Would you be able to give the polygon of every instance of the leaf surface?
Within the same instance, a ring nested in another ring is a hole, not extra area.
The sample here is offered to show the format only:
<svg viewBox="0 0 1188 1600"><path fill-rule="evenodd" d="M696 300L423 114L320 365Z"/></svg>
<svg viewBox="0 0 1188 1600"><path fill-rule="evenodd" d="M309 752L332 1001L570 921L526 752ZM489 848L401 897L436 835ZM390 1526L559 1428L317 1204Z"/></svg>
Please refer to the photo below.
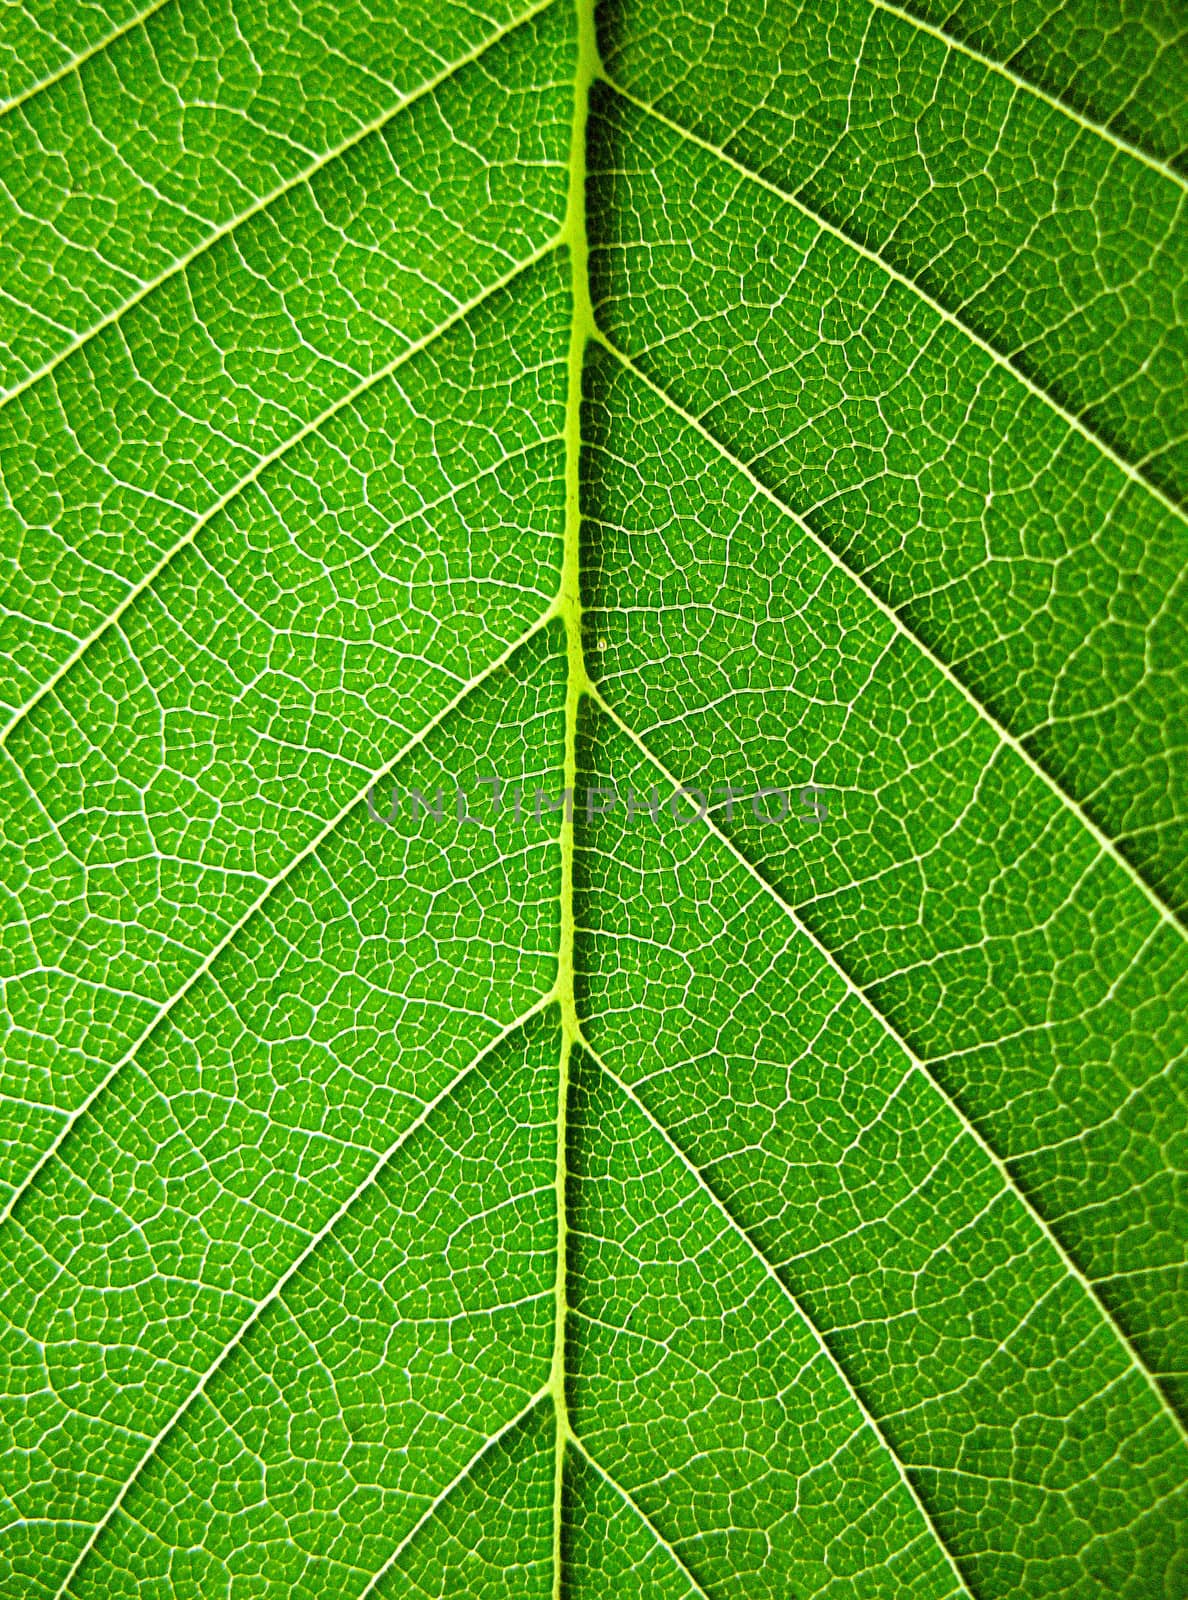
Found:
<svg viewBox="0 0 1188 1600"><path fill-rule="evenodd" d="M121 1600L280 1596L698 1600L824 1597L1173 1596L1188 1572L1183 1144L1188 1050L1185 333L1184 30L1158 1L1025 6L657 0L494 8L169 0L155 7L12 5L0 32L0 319L4 849L0 1596Z"/></svg>

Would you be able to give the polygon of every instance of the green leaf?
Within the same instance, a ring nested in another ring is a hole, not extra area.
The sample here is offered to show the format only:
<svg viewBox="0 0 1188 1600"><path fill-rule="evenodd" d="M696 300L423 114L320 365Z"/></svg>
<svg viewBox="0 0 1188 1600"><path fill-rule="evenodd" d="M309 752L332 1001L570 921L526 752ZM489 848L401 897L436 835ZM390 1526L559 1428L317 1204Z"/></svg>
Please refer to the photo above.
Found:
<svg viewBox="0 0 1188 1600"><path fill-rule="evenodd" d="M0 1600L481 1600L1175 1597L1188 1579L1188 1324L1184 1160L1188 1007L1187 34L1165 0L987 1L608 0L495 6L171 0L153 6L25 0L0 25L0 394L4 1044L0 1128Z"/></svg>

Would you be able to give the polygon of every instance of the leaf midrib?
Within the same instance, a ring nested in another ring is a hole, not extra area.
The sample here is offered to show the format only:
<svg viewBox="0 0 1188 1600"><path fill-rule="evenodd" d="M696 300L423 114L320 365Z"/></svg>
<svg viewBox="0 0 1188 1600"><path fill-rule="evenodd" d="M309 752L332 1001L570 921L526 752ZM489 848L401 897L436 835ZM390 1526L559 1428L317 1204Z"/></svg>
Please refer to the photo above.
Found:
<svg viewBox="0 0 1188 1600"><path fill-rule="evenodd" d="M956 687L981 720L985 721L1077 818L1181 938L1188 930L1162 895L1074 796L1029 752L1023 741L999 721L965 684L949 663L934 652L856 570L844 562L808 523L761 480L754 470L734 456L710 428L680 405L664 387L652 379L598 328L591 309L589 330L671 407L719 450L766 498L791 515L843 572ZM477 295L435 328L404 347L398 357L360 382L263 457L207 510L194 520L186 534L165 553L101 623L75 647L40 688L13 712L0 734L0 745L204 527L296 444L316 433L336 414L357 400L520 273L557 247L571 230L567 221L559 235ZM727 165L783 202L794 205L818 225L882 269L987 354L1084 437L1129 479L1187 524L1188 513L1006 356L967 326L959 316L936 301L911 278L889 264L878 253L810 209L801 199L761 176L714 144L613 81L595 55L590 79L601 81L617 95L676 134ZM396 106L225 225L80 340L84 343L161 283L187 267L193 258L283 194L307 181L314 172L432 92L463 67L481 56L494 44L560 0L545 0L488 36L465 55L407 95ZM61 353L47 371L73 351ZM588 273L582 274L588 304Z"/></svg>
<svg viewBox="0 0 1188 1600"><path fill-rule="evenodd" d="M560 844L561 862L557 989L561 1014L560 1058L557 1083L555 1200L557 1237L554 1288L555 1312L549 1386L555 1413L553 1508L553 1600L563 1600L564 1473L566 1452L574 1436L569 1419L566 1358L568 1313L568 1133L569 1065L581 1037L575 995L574 818L572 799L576 789L579 706L591 687L584 657L581 592L581 423L585 353L595 329L589 282L587 204L587 124L592 84L600 68L595 21L595 0L575 0L577 27L566 215L563 236L570 259L571 324L568 350L565 426L565 536L557 606L565 628L567 666ZM566 813L565 794L572 798Z"/></svg>
<svg viewBox="0 0 1188 1600"><path fill-rule="evenodd" d="M924 653L956 687L978 716L992 727L999 740L1010 746L1076 816L1081 825L1088 829L1099 846L1115 860L1158 912L1161 918L1184 937L1185 927L1163 895L1130 860L1121 847L1094 820L1083 806L1030 752L1020 738L999 721L965 684L949 663L935 652L908 626L899 612L884 601L856 570L838 558L829 545L814 529L765 484L753 469L733 455L712 430L681 406L665 388L647 375L623 352L615 348L591 318L591 333L605 344L670 406L727 457L735 468L743 472L751 483L782 510L792 515L851 581L856 584L911 642ZM198 516L187 531L124 596L115 610L82 639L34 694L13 712L0 734L0 748L33 709L72 669L77 662L156 580L177 554L196 538L202 529L275 463L303 440L318 432L334 416L355 402L372 387L391 375L405 360L418 353L526 268L549 253L566 236L567 224L558 236L482 291L439 325L408 345L390 362L356 384L345 394L265 455L209 508ZM730 166L742 176L766 189L785 203L793 204L820 226L878 265L896 281L918 296L938 315L957 328L999 365L1009 371L1037 397L1060 415L1066 424L1088 440L1130 480L1138 484L1180 519L1188 523L1188 514L1137 468L1116 454L1109 445L1014 365L1013 361L967 327L960 317L932 299L919 285L890 265L880 255L812 211L800 199L759 175L725 151L626 90L607 75L598 62L592 70L592 75L629 103L656 120L672 132ZM184 270L193 257L209 247L222 232L230 232L239 222L265 208L282 194L306 181L319 166L324 165L386 123L415 101L432 92L463 66L482 55L496 42L548 8L555 0L544 1L488 37L470 52L401 100L397 106L321 159L303 174L299 175L231 222L143 291L141 299L158 283ZM135 301L130 301L109 319L115 322ZM65 358L65 352L52 365ZM100 324L91 333L99 332Z"/></svg>
<svg viewBox="0 0 1188 1600"><path fill-rule="evenodd" d="M873 1430L965 1594L969 1594L946 1547L899 1460L821 1335L774 1269L695 1166L628 1088L602 1063L583 1038L575 1004L574 821L572 808L561 821L560 925L556 984L531 1009L504 1029L420 1111L254 1307L147 1446L74 1560L57 1593L61 1599L147 1466L236 1348L428 1117L502 1041L544 1007L558 1002L562 1021L556 1121L556 1171L557 1243L554 1287L555 1321L548 1386L492 1437L438 1495L362 1591L365 1600L441 1504L468 1477L487 1450L548 1394L555 1410L553 1538L554 1600L561 1600L563 1580L562 1540L564 1464L568 1449L578 1448L598 1471L602 1469L570 1425L567 1402L567 1144L568 1066L573 1051L584 1047L622 1092L642 1110L733 1230L742 1238L811 1332L857 1408L864 1425ZM566 523L562 572L557 598L537 624L503 653L506 660L555 615L561 618L566 632L567 668L563 789L573 794L576 786L578 717L582 699L604 704L588 675L583 652L580 589L581 410L585 353L589 340L599 337L590 300L586 216L586 123L590 86L598 68L593 0L578 0L579 33L566 221L560 238L570 252L572 305L566 409ZM214 962L213 952L68 1122L24 1187L57 1152L67 1133L181 997ZM314 851L363 795L352 800L267 890L222 942L224 948L298 862ZM699 1590L690 1571L617 1482L613 1486ZM417 744L477 685L472 683L415 738ZM389 770L408 752L407 747L384 770Z"/></svg>
<svg viewBox="0 0 1188 1600"><path fill-rule="evenodd" d="M567 1269L565 1248L566 1209L565 1209L566 1159L565 1159L568 1060L573 1050L585 1047L608 1077L645 1115L708 1196L727 1223L746 1242L812 1333L837 1372L867 1425L890 1457L964 1594L971 1594L944 1539L939 1533L911 1482L904 1465L849 1381L843 1364L834 1356L826 1341L771 1263L689 1157L643 1105L643 1102L602 1062L584 1041L574 999L574 926L573 865L575 848L572 816L561 824L561 931L556 986L504 1029L428 1103L383 1154L367 1176L308 1243L300 1254L252 1311L218 1357L148 1446L101 1521L98 1522L57 1593L64 1596L85 1560L118 1510L146 1464L266 1308L273 1303L417 1129L439 1105L450 1097L467 1075L509 1035L548 1005L559 1002L562 1015L562 1055L557 1099L557 1153L558 1247L555 1279L556 1323L549 1385L533 1397L518 1414L487 1439L463 1469L442 1489L380 1570L369 1580L360 1600L373 1591L398 1558L449 1496L467 1478L492 1444L505 1435L548 1395L551 1396L558 1420L554 1496L554 1593L558 1600L561 1594L561 1478L566 1448L577 1448L635 1512L654 1537L671 1554L697 1592L705 1594L672 1548L632 1499L594 1459L576 1434L570 1429L565 1396L565 1329L568 1314L564 1289ZM574 137L570 155L570 198L560 240L553 240L537 254L542 256L557 247L558 241L569 246L573 272L573 317L569 352L569 390L566 405L566 526L562 578L557 599L521 637L505 648L499 657L473 679L419 731L338 815L292 860L174 997L173 996L135 1044L70 1120L62 1138L126 1061L133 1059L150 1033L185 992L187 992L299 862L312 854L382 776L428 736L477 686L491 676L553 617L560 617L566 628L568 672L565 710L565 786L572 790L576 775L577 714L582 698L588 698L613 719L670 784L678 783L640 737L620 718L588 676L581 645L580 579L580 413L581 415L582 369L587 342L593 338L613 349L597 327L589 299L588 236L585 222L585 127L590 85L596 75L604 77L597 63L592 0L578 0L579 50L575 78ZM900 1045L906 1056L933 1081L932 1076L822 942L801 922L796 912L715 823L707 819L707 825L777 903L793 920L829 964ZM747 472L695 418L687 416L660 386L639 374L683 418L699 429L737 469ZM1155 1384L1109 1313L1102 1311L1135 1364L1153 1386L1163 1408L1175 1417ZM957 1117L992 1160L1007 1184L1018 1193L1003 1165L955 1106ZM547 0L487 41L483 47L548 7L552 0ZM1093 1294L1095 1292L1053 1239L1067 1269ZM24 1186L27 1187L61 1144L60 1137ZM166 565L180 544L138 589L147 588L162 566ZM102 633L122 612L131 596L95 634ZM968 695L980 715L997 728L988 712ZM796 515L772 494L764 490L787 514ZM522 263L508 276L508 282L530 263ZM854 582L861 584L861 578L839 563ZM403 351L395 364L415 353L413 349ZM301 437L319 425L324 418L302 430ZM910 637L915 638L896 615L897 624ZM1075 804L1049 779L1067 804ZM494 293L498 285L484 291L481 300ZM671 125L689 138L695 138L676 124ZM425 336L425 344L443 330ZM1041 1216L1040 1227L1051 1237ZM189 543L197 528L181 544ZM714 153L730 161L721 150ZM367 380L368 385L386 373ZM170 269L169 277L183 265ZM351 143L367 135L361 132Z"/></svg>

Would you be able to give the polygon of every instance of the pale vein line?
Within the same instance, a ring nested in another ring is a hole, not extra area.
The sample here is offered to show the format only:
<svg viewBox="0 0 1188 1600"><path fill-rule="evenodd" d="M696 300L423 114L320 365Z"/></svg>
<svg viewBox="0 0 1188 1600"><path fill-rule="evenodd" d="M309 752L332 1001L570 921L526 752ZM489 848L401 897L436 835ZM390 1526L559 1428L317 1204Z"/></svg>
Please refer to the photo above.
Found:
<svg viewBox="0 0 1188 1600"><path fill-rule="evenodd" d="M667 1553L692 1590L704 1600L712 1600L707 1592L697 1580L677 1551L656 1527L631 1496L595 1458L592 1452L578 1436L571 1434L569 1441L594 1472L601 1477L646 1529L657 1547Z"/></svg>
<svg viewBox="0 0 1188 1600"><path fill-rule="evenodd" d="M400 1557L446 1501L465 1481L491 1450L530 1415L533 1410L548 1398L549 1392L547 1385L532 1397L519 1413L489 1437L452 1480L445 1486L360 1593L358 1600L367 1600Z"/></svg>
<svg viewBox="0 0 1188 1600"><path fill-rule="evenodd" d="M962 1594L973 1600L956 1560L914 1487L905 1465L851 1381L843 1365L830 1348L824 1336L764 1253L683 1149L630 1086L617 1076L583 1037L582 1044L596 1064L639 1111L693 1178L731 1230L745 1245L768 1277L801 1320L839 1378L861 1417L894 1465L898 1476L948 1565Z"/></svg>
<svg viewBox="0 0 1188 1600"><path fill-rule="evenodd" d="M289 178L216 227L188 251L152 278L144 281L138 291L73 338L71 342L40 367L28 374L0 396L0 408L55 370L62 363L141 302L165 281L185 271L196 259L245 222L264 211L289 192L305 184L324 168L358 145L417 102L430 95L461 70L481 58L492 47L553 5L556 0L541 0L537 5L482 39L471 50L404 95L365 124Z"/></svg>
<svg viewBox="0 0 1188 1600"><path fill-rule="evenodd" d="M576 783L578 723L581 697L588 683L582 644L581 568L581 418L585 353L594 322L589 290L586 159L590 85L599 67L594 0L576 0L577 29L564 234L569 252L571 312L567 352L564 479L564 545L556 608L565 630L566 666L562 792L572 795ZM575 857L575 827L572 807L563 806L559 838L560 856L557 992L561 1011L561 1052L557 1080L555 1174L557 1233L554 1281L554 1333L549 1386L553 1400L555 1420L552 1526L552 1600L564 1600L566 1588L563 1566L564 1472L566 1442L570 1436L566 1362L566 1332L568 1323L569 1221L567 1204L569 1077L577 1025L575 994L575 927L573 881Z"/></svg>
<svg viewBox="0 0 1188 1600"><path fill-rule="evenodd" d="M798 210L820 228L875 265L931 309L936 316L953 327L997 365L1004 369L1130 479L1181 520L1188 521L1188 511L1136 466L1117 453L1109 443L999 349L931 295L918 282L889 263L879 253L814 211L800 198L758 174L717 145L705 139L606 77L606 85L618 96L683 139L721 160L737 173Z"/></svg>
<svg viewBox="0 0 1188 1600"><path fill-rule="evenodd" d="M113 29L88 48L70 57L56 69L9 100L0 105L0 119L35 98L103 52L126 34L130 33L165 7L169 0L155 0L150 5L123 24Z"/></svg>
<svg viewBox="0 0 1188 1600"><path fill-rule="evenodd" d="M126 1064L132 1061L154 1030L212 966L266 901L282 886L301 863L315 853L354 808L363 802L374 786L423 743L475 690L495 676L523 646L551 621L557 610L556 601L520 636L468 682L408 740L392 758L368 778L366 782L287 864L267 883L256 898L176 991L162 1003L140 1034L69 1116L51 1143L0 1213L1 1228L50 1160L54 1158L69 1133Z"/></svg>
<svg viewBox="0 0 1188 1600"><path fill-rule="evenodd" d="M55 1600L62 1600L82 1565L145 1468L182 1417L203 1394L205 1388L267 1310L358 1201L370 1189L406 1143L479 1065L490 1056L506 1039L550 1003L552 994L546 994L522 1015L504 1027L475 1057L429 1101L379 1158L358 1185L310 1240L265 1296L253 1308L229 1342L221 1350L148 1445L107 1510L95 1527L58 1589ZM527 1410L541 1398L537 1395L528 1403Z"/></svg>
<svg viewBox="0 0 1188 1600"><path fill-rule="evenodd" d="M471 315L486 302L560 247L559 238L554 238L492 283L487 285L442 322L403 348L392 360L362 380L256 462L252 468L197 517L186 532L125 595L116 608L83 639L27 701L13 712L0 734L0 748L4 747L11 734L100 638L104 636L171 563L221 513L269 469L310 436L318 433L326 424Z"/></svg>
<svg viewBox="0 0 1188 1600"><path fill-rule="evenodd" d="M1065 1249L1038 1208L1016 1182L1008 1167L933 1073L928 1063L922 1060L827 945L708 813L702 819L707 827L805 937L855 997L928 1080L1001 1179L1005 1188L1015 1197L1033 1219L1062 1264L1096 1306L1123 1351L1154 1396L1159 1408L1171 1421L1180 1438L1188 1443L1188 1431L1145 1363L1100 1296L1097 1289ZM683 787L651 749L610 704L596 686L588 691L597 705L675 790Z"/></svg>
<svg viewBox="0 0 1188 1600"><path fill-rule="evenodd" d="M1115 147L1121 154L1139 161L1180 188L1188 191L1188 179L1161 159L1082 112L1069 102L1045 89L1032 80L1022 77L1006 64L995 60L954 35L916 15L886 0L868 0L873 7L893 15L917 30L935 38L950 51L965 55L1010 83L1015 89L1033 96L1070 119L1083 129Z"/></svg>
<svg viewBox="0 0 1188 1600"><path fill-rule="evenodd" d="M974 694L947 662L911 631L898 612L867 583L805 519L768 486L694 415L685 409L664 387L646 373L599 329L598 340L617 360L714 449L729 466L742 475L757 493L798 525L846 578L853 583L906 640L926 658L993 732L1037 777L1093 838L1100 851L1111 859L1145 898L1160 919L1182 939L1188 939L1188 930L1160 895L1074 797L1068 793L1024 745Z"/></svg>

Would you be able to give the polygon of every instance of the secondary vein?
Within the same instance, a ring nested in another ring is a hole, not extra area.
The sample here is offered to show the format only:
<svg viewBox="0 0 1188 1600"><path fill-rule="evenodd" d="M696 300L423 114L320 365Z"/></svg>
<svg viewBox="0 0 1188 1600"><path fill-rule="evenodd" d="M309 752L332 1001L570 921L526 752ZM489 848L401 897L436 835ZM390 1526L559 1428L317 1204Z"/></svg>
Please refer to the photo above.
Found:
<svg viewBox="0 0 1188 1600"><path fill-rule="evenodd" d="M846 578L857 586L886 619L943 675L975 712L1040 780L1093 838L1097 845L1121 870L1157 914L1159 920L1183 939L1188 939L1188 930L1176 912L1073 795L1051 774L1016 735L993 715L947 662L917 636L899 614L856 569L850 566L807 520L802 517L744 463L699 419L596 327L594 335L613 357L719 453L762 497L796 522Z"/></svg>
<svg viewBox="0 0 1188 1600"><path fill-rule="evenodd" d="M1014 378L1060 417L1069 428L1083 436L1114 466L1176 517L1188 523L1188 510L1151 478L1144 468L1125 458L1112 444L1018 365L1017 361L971 327L961 316L936 298L911 276L890 264L883 255L808 205L802 198L761 175L717 145L707 140L607 76L604 81L617 96L689 143L717 158L744 178L800 211L824 232L838 239L924 303L938 318L957 329L992 361L1010 372ZM1176 217L1183 211L1185 197L1181 194Z"/></svg>
<svg viewBox="0 0 1188 1600"><path fill-rule="evenodd" d="M60 1585L54 1600L63 1600L80 1569L142 1473L167 1438L264 1314L364 1195L368 1193L394 1158L441 1104L445 1103L479 1064L490 1056L508 1037L549 1004L551 996L545 995L487 1044L429 1101L373 1164L372 1168L315 1234L263 1298L254 1307L151 1440L90 1535ZM540 1397L534 1395L520 1415L526 1414ZM433 1510L448 1493L453 1483L434 1502ZM478 1455L493 1441L488 1438ZM519 1415L501 1432L513 1426Z"/></svg>
<svg viewBox="0 0 1188 1600"><path fill-rule="evenodd" d="M705 816L704 825L798 929L854 996L896 1043L910 1063L926 1077L999 1176L1005 1188L1014 1194L1055 1252L1065 1270L1078 1283L1097 1308L1131 1365L1152 1393L1161 1414L1169 1418L1179 1438L1188 1443L1188 1430L1160 1387L1154 1375L1089 1278L1075 1262L1041 1212L976 1125L938 1079L930 1064L921 1058L840 959L712 817ZM682 785L636 731L624 719L595 685L589 691L596 705L675 790Z"/></svg>
<svg viewBox="0 0 1188 1600"><path fill-rule="evenodd" d="M481 58L500 41L549 8L557 0L542 0L536 5L484 37L472 49L411 90L398 97L373 118L246 207L220 223L190 249L151 278L143 281L135 292L87 328L82 330L61 350L0 395L0 408L46 377L103 330L115 324L165 282L184 271L223 238L235 232L241 225L267 210L287 194L310 181L319 171L336 161L420 100L428 97L462 69Z"/></svg>

